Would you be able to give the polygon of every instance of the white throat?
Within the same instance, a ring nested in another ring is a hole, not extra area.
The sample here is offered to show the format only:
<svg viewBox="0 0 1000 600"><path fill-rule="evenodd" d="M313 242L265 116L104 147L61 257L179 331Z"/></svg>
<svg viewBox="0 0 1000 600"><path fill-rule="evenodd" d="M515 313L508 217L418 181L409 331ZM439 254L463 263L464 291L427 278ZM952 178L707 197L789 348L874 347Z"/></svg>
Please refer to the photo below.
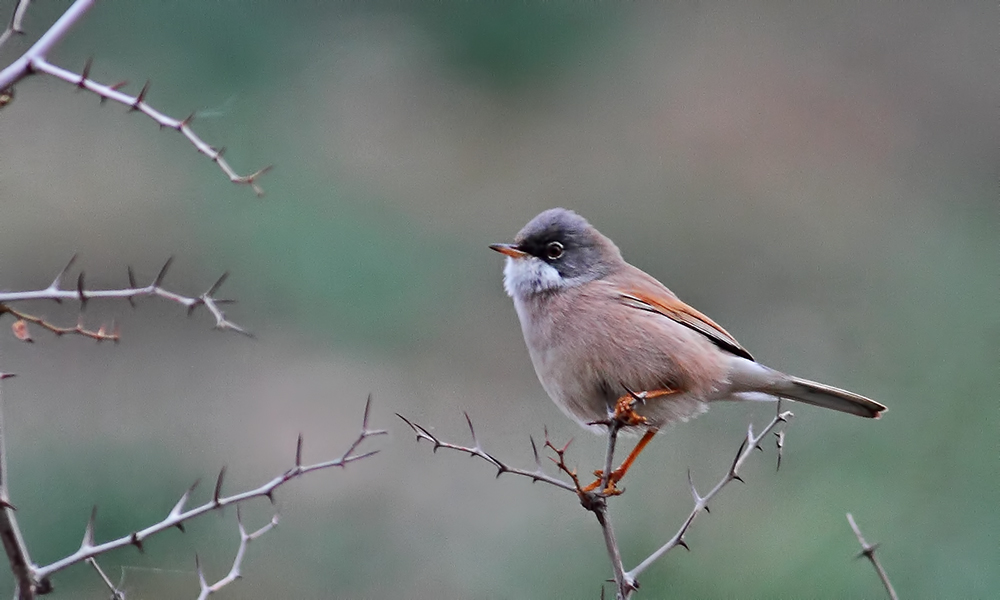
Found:
<svg viewBox="0 0 1000 600"><path fill-rule="evenodd" d="M545 291L566 287L568 283L554 267L535 257L513 258L507 257L504 271L504 288L508 295L515 299L523 299Z"/></svg>

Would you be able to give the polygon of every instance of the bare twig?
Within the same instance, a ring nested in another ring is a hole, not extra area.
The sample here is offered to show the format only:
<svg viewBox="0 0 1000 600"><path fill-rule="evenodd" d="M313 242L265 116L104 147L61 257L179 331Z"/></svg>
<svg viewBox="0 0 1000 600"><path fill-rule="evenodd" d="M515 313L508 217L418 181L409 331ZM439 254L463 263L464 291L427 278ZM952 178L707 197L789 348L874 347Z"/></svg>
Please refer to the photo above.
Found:
<svg viewBox="0 0 1000 600"><path fill-rule="evenodd" d="M683 538L696 518L703 510L708 512L708 504L726 485L734 480L743 481L739 474L739 470L757 447L761 440L780 424L788 421L793 416L789 410L777 414L764 428L759 434L754 435L752 424L748 428L747 433L728 471L718 483L707 493L703 496L699 495L694 485L689 470L689 485L695 505L675 535L663 545L625 575L629 579L634 580L657 560L675 547L680 546L689 548Z"/></svg>
<svg viewBox="0 0 1000 600"><path fill-rule="evenodd" d="M249 336L249 332L227 319L219 305L233 301L216 298L215 295L228 276L225 272L204 294L191 297L176 293L161 286L173 259L168 259L150 284L142 287L137 286L132 269L128 269L129 286L124 288L95 290L84 288L84 276L81 272L73 289L62 288L62 280L75 261L75 254L47 288L27 291L0 292L0 314L9 313L20 319L37 324L57 334L75 333L96 339L117 341L118 334L114 326L110 333L102 328L96 331L85 330L79 325L75 328L60 328L41 319L12 308L9 303L36 300L52 300L58 302L65 300L75 300L80 302L81 306L94 299L124 299L134 304L134 299L142 297L159 297L184 306L190 315L198 306L204 306L215 319L215 329L230 330Z"/></svg>
<svg viewBox="0 0 1000 600"><path fill-rule="evenodd" d="M102 581L111 593L110 600L125 600L125 593L113 583L94 558L88 558L86 563L91 565L95 570Z"/></svg>
<svg viewBox="0 0 1000 600"><path fill-rule="evenodd" d="M30 578L36 587L50 587L49 578L54 574L70 566L126 546L134 546L141 550L146 539L174 527L183 530L185 523L201 515L255 498L265 497L272 501L275 490L290 481L311 472L336 467L343 467L376 454L378 450L359 453L358 448L368 438L386 434L386 430L374 430L369 427L369 418L371 402L370 396L365 408L361 431L345 452L336 459L303 466L301 459L302 437L297 441L295 465L258 488L224 497L221 492L226 468L221 470L216 482L211 500L197 507L184 510L197 482L187 489L176 504L162 520L150 526L117 539L99 544L94 543L96 508L89 520L79 549L71 555L45 566L29 565ZM254 539L269 530L273 524L249 535ZM235 568L238 576L239 564L234 564ZM242 562L242 553L238 560Z"/></svg>
<svg viewBox="0 0 1000 600"><path fill-rule="evenodd" d="M37 587L31 572L32 563L29 552L16 518L14 507L10 501L7 464L7 455L5 443L6 437L6 424L3 417L4 413L3 398L0 394L0 537L14 577L17 588L16 598L23 600L30 600L34 597ZM9 378L12 374L0 374L0 381Z"/></svg>
<svg viewBox="0 0 1000 600"><path fill-rule="evenodd" d="M250 542L262 536L278 525L279 515L275 514L269 523L251 533L247 532L243 525L239 505L237 505L237 520L240 539L240 543L229 573L210 586L206 581L199 557L195 557L200 589L198 600L203 600L241 577L241 569L247 548Z"/></svg>
<svg viewBox="0 0 1000 600"><path fill-rule="evenodd" d="M118 327L112 322L110 330L102 324L97 330L88 329L83 326L82 315L74 327L62 327L49 322L40 317L29 314L0 303L0 314L9 313L21 322L33 323L59 336L70 334L80 335L98 341L112 341L117 343L120 339ZM33 341L25 324L23 328L24 334L17 334L20 340L29 342Z"/></svg>
<svg viewBox="0 0 1000 600"><path fill-rule="evenodd" d="M856 523L851 513L847 513L846 517L862 548L861 552L857 556L857 558L864 557L868 559L875 569L888 595L891 600L898 600L898 596L888 577L886 572L877 558L875 554L879 544L869 544L865 539L860 529Z"/></svg>
<svg viewBox="0 0 1000 600"><path fill-rule="evenodd" d="M218 165L231 182L250 186L258 196L263 196L263 190L256 181L271 169L270 165L248 175L239 175L223 157L224 149L217 149L206 143L190 126L194 115L181 120L171 117L157 110L144 101L150 85L148 81L137 96L129 96L118 89L125 84L105 85L97 82L89 77L90 60L79 74L54 65L47 60L47 55L94 4L96 0L78 0L21 56L0 72L0 90L6 90L19 81L32 74L44 73L100 96L101 101L110 100L147 115L162 128L169 128L179 132L202 154ZM22 18L28 2L22 0L17 6L8 28L0 38L0 46L15 32L20 32Z"/></svg>
<svg viewBox="0 0 1000 600"><path fill-rule="evenodd" d="M432 443L434 453L440 448L452 450L481 458L497 469L497 477L506 473L522 476L535 481L541 481L569 491L577 492L580 487L547 474L542 470L540 457L534 439L529 437L536 464L536 470L528 470L510 466L483 450L477 439L469 414L465 414L474 446L463 446L443 441L429 432L428 430L397 413L398 417L404 421L413 431L416 435L417 441L426 440ZM546 447L550 446L546 437Z"/></svg>
<svg viewBox="0 0 1000 600"><path fill-rule="evenodd" d="M15 34L24 34L23 24L23 20L31 0L18 0L17 4L7 27L0 35L0 49Z"/></svg>

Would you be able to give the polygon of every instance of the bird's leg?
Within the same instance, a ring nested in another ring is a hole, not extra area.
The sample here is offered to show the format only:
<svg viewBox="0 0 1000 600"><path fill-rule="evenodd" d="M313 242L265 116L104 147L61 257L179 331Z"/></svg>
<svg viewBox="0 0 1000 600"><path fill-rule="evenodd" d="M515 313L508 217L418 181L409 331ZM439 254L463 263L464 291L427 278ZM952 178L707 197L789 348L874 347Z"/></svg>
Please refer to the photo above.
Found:
<svg viewBox="0 0 1000 600"><path fill-rule="evenodd" d="M613 426L639 426L647 423L647 419L634 410L636 403L677 393L676 389L661 389L636 393L628 389L628 394L618 399L613 415ZM603 494L608 495L617 495L622 492L615 486L622 479L643 450L658 431L658 427L649 427L628 456L620 465L610 473ZM604 473L602 469L594 472L597 480L582 489L584 491L592 491L601 485Z"/></svg>

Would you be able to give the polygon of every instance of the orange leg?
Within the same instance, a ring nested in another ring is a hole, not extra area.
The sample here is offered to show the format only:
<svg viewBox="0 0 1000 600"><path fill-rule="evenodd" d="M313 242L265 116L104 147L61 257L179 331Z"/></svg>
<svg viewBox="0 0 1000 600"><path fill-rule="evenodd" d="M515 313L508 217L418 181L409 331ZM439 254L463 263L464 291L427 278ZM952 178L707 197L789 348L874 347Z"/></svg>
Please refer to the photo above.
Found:
<svg viewBox="0 0 1000 600"><path fill-rule="evenodd" d="M605 495L618 495L622 492L615 486L626 474L640 454L659 430L655 427L651 427L645 431L643 436L620 466L612 471L608 479L607 487L603 490ZM597 478L594 482L581 489L584 492L588 492L593 490L600 486L603 476L603 470L597 470L593 473Z"/></svg>
<svg viewBox="0 0 1000 600"><path fill-rule="evenodd" d="M632 392L618 399L616 403L613 418L620 426L639 426L647 423L647 418L637 413L634 408L637 403L643 403L650 399L671 395L680 391L675 389L658 389L660 390L645 391L637 393ZM617 495L622 492L615 486L623 478L637 458L658 431L658 427L648 427L644 435L621 465L610 473L606 487L603 492L606 495ZM582 489L583 493L592 491L600 486L603 475L603 470L594 471L597 480Z"/></svg>
<svg viewBox="0 0 1000 600"><path fill-rule="evenodd" d="M623 478L637 458L652 439L658 431L658 428L652 427L645 432L643 436L620 466L612 471L609 478L609 487L611 487Z"/></svg>

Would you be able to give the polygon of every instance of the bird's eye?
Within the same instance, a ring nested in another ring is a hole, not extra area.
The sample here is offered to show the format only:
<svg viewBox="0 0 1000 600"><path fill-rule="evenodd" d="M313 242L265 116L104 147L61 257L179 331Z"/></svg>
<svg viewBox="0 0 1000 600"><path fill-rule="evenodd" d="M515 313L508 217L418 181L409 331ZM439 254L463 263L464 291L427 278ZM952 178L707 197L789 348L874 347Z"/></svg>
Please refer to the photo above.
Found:
<svg viewBox="0 0 1000 600"><path fill-rule="evenodd" d="M553 241L546 245L546 257L550 260L555 260L559 258L563 255L564 251L564 245L557 241Z"/></svg>

